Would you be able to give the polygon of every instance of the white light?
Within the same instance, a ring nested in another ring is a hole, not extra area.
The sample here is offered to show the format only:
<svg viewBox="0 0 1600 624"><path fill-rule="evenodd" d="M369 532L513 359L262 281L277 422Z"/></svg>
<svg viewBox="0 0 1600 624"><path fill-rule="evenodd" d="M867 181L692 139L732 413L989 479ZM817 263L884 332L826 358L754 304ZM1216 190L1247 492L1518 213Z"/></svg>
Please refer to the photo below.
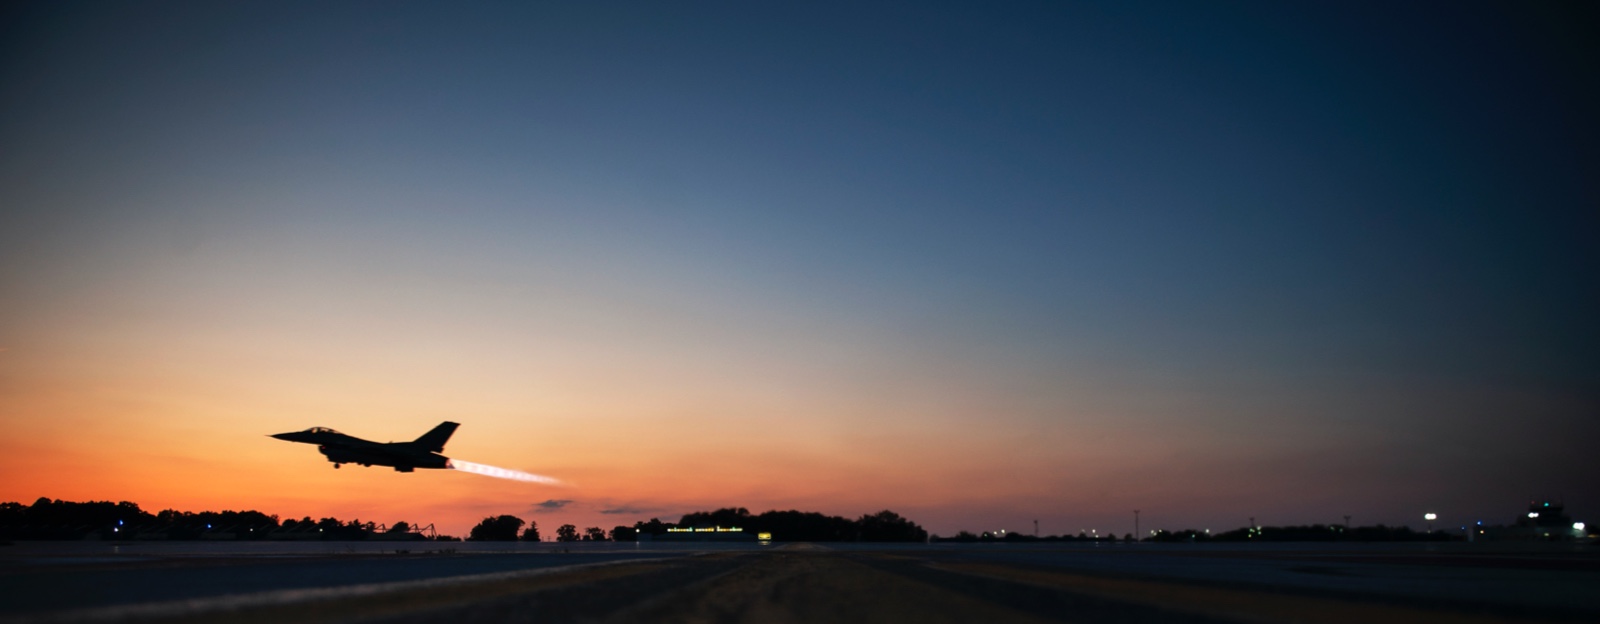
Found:
<svg viewBox="0 0 1600 624"><path fill-rule="evenodd" d="M1573 529L1578 531L1582 531L1586 529L1585 523L1581 522L1577 522L1573 524Z"/></svg>
<svg viewBox="0 0 1600 624"><path fill-rule="evenodd" d="M1537 518L1539 517L1539 513L1537 512L1529 512L1527 517L1530 518Z"/></svg>
<svg viewBox="0 0 1600 624"><path fill-rule="evenodd" d="M1432 521L1437 519L1437 515L1434 513L1425 513L1425 520Z"/></svg>

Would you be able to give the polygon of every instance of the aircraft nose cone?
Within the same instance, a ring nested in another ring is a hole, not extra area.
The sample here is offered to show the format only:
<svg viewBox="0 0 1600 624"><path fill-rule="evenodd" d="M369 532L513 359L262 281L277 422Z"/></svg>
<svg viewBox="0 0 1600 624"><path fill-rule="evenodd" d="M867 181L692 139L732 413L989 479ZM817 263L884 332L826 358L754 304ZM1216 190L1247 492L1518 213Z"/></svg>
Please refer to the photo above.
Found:
<svg viewBox="0 0 1600 624"><path fill-rule="evenodd" d="M272 434L268 436L280 440L292 441L289 433L281 433L279 434Z"/></svg>

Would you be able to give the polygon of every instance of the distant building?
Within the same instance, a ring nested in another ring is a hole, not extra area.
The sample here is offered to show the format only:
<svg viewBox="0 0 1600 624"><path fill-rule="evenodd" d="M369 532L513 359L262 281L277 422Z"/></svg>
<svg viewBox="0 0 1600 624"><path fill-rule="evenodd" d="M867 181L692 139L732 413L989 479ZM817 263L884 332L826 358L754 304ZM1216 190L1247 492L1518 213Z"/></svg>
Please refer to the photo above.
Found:
<svg viewBox="0 0 1600 624"><path fill-rule="evenodd" d="M1516 519L1510 526L1495 527L1486 533L1496 539L1516 541L1557 541L1587 538L1587 528L1582 522L1576 522L1565 513L1564 506L1561 502L1549 500L1530 501L1527 511Z"/></svg>
<svg viewBox="0 0 1600 624"><path fill-rule="evenodd" d="M676 527L666 529L665 533L654 534L641 532L638 536L638 541L661 541L684 542L708 541L729 542L753 542L758 541L758 536L747 532L737 527Z"/></svg>

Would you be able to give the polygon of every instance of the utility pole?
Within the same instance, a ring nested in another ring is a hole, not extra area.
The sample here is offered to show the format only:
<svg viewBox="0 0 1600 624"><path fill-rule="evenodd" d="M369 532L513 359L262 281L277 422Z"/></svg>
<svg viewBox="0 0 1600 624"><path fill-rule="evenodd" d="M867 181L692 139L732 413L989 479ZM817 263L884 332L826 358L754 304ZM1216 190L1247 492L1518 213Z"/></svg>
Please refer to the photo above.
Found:
<svg viewBox="0 0 1600 624"><path fill-rule="evenodd" d="M1135 528L1134 537L1136 542L1142 539L1142 534L1140 533L1139 522L1139 518L1140 510L1136 509L1133 510L1135 523Z"/></svg>

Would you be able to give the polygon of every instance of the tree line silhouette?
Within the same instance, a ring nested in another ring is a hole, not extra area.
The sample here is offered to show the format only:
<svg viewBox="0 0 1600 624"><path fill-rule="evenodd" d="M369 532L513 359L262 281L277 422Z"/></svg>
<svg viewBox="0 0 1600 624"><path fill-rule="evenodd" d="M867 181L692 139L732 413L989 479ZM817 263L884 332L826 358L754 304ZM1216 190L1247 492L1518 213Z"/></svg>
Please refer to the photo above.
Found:
<svg viewBox="0 0 1600 624"><path fill-rule="evenodd" d="M403 539L457 541L461 538L433 533L430 529L399 521L392 525L333 518L284 519L253 510L185 512L170 509L151 514L132 502L89 501L77 502L39 498L31 506L16 502L0 502L0 540L144 539L331 540ZM770 533L776 541L847 542L1104 542L1135 541L1134 536L1076 534L1040 536L1002 531L975 534L964 530L951 537L930 536L921 526L888 510L851 519L814 512L770 510L756 515L741 506L685 514L676 524L655 519L605 529L564 524L555 529L555 542L638 541L641 535L659 536L675 528L736 527L749 534ZM1463 537L1446 531L1419 532L1407 527L1318 525L1243 528L1217 533L1188 529L1180 531L1155 530L1136 540L1152 542L1209 542L1446 541ZM542 541L538 523L509 515L489 516L472 528L466 539L474 541Z"/></svg>
<svg viewBox="0 0 1600 624"><path fill-rule="evenodd" d="M1382 525L1355 527L1316 524L1304 526L1283 526L1244 527L1219 533L1190 529L1177 531L1153 530L1137 541L1130 532L1119 538L1114 534L1099 535L1082 532L1078 534L1037 536L1015 532L995 531L976 534L964 530L952 537L933 537L931 541L944 542L1075 542L1108 543L1141 541L1162 543L1243 542L1324 542L1345 541L1368 542L1431 541L1449 541L1460 537L1444 531L1420 532L1403 526L1393 527Z"/></svg>
<svg viewBox="0 0 1600 624"><path fill-rule="evenodd" d="M417 539L458 540L450 536L427 533L405 521L389 525L353 520L345 521L330 517L314 520L310 518L280 520L278 516L252 510L187 512L168 509L153 514L141 509L137 503L100 501L77 502L39 498L31 506L13 502L0 503L0 539L61 540L94 539L164 539L173 540L206 539L270 540L275 539L318 540L393 539Z"/></svg>
<svg viewBox="0 0 1600 624"><path fill-rule="evenodd" d="M168 509L153 514L134 503L102 501L77 502L39 498L31 506L16 502L0 503L0 539L51 540L108 539L362 540L367 539L414 539L459 540L449 535L427 534L405 521L388 526L372 522L331 518L285 519L253 510L187 512ZM557 542L602 541L637 541L640 534L663 535L673 528L736 527L747 533L771 533L783 541L863 541L867 542L926 541L929 535L923 528L887 509L855 519L791 510L751 514L746 508L731 508L689 513L673 524L654 518L605 530L595 526L580 530L573 524L563 524L554 531ZM476 541L539 541L543 538L536 523L510 515L489 516L472 528L466 539Z"/></svg>
<svg viewBox="0 0 1600 624"><path fill-rule="evenodd" d="M580 532L575 525L565 524L556 530L556 542L596 541L638 541L640 535L663 535L675 528L701 528L712 527L739 528L750 534L768 533L783 541L862 542L920 542L928 540L928 533L918 525L888 510L862 516L856 520L810 512L774 510L754 515L743 507L685 514L677 523L662 522L658 518L615 527L608 532L598 527L589 527ZM472 529L468 540L487 541L540 541L537 524L511 515L489 516Z"/></svg>

